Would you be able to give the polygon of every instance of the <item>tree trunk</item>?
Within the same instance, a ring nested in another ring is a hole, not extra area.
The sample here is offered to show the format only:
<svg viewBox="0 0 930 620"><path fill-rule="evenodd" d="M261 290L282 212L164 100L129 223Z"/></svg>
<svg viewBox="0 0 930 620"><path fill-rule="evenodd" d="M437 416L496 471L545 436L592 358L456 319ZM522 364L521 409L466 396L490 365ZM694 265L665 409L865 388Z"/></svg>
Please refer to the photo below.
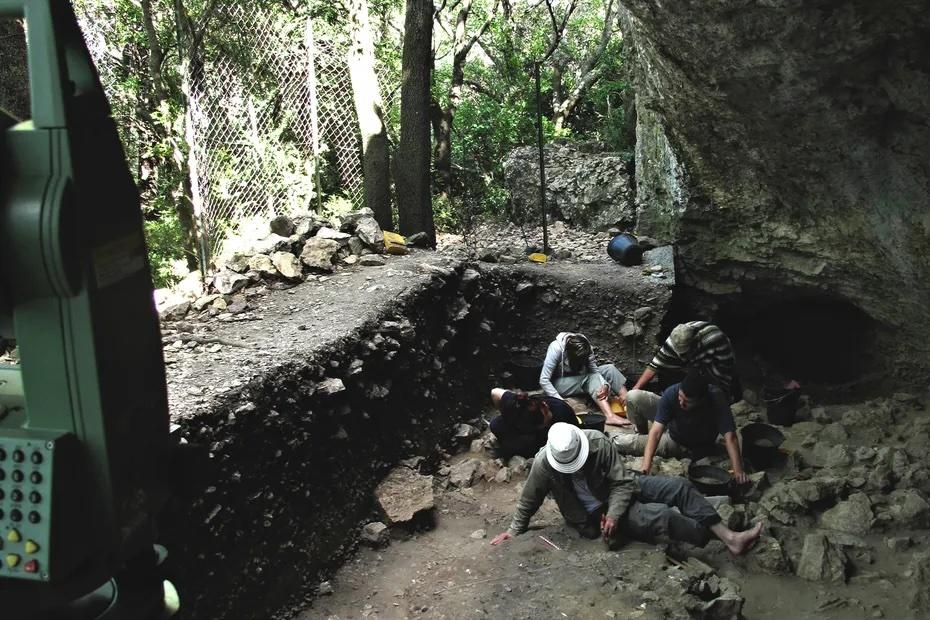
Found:
<svg viewBox="0 0 930 620"><path fill-rule="evenodd" d="M373 42L367 0L350 0L348 4L350 22L351 40L347 60L362 143L364 204L372 210L380 226L387 230L393 229L390 196L390 177L388 139L384 122L379 81L375 72Z"/></svg>
<svg viewBox="0 0 930 620"><path fill-rule="evenodd" d="M163 53L160 47L155 27L151 4L152 0L141 0L141 5L143 17L143 24L146 35L148 54L148 71L152 88L153 102L153 108L157 108L160 103L165 100L165 93L162 72Z"/></svg>
<svg viewBox="0 0 930 620"><path fill-rule="evenodd" d="M556 59L553 63L551 82L552 84L552 102L553 110L558 110L560 105L563 101L564 93L563 85L564 67L560 61Z"/></svg>
<svg viewBox="0 0 930 620"><path fill-rule="evenodd" d="M582 75L579 82L568 96L562 100L554 112L553 119L554 126L557 131L562 129L569 118L573 113L580 101L590 88L601 76L600 70L596 68L592 68Z"/></svg>
<svg viewBox="0 0 930 620"><path fill-rule="evenodd" d="M201 232L201 210L198 206L200 197L193 123L193 108L198 100L198 91L202 85L203 73L203 63L194 33L193 25L182 0L174 0L174 10L179 49L182 101L182 106L185 111L185 140L188 151L187 157L178 159L180 175L183 180L181 196L176 209L184 234L188 268L192 270L199 268L203 274L207 271L209 259L208 244Z"/></svg>
<svg viewBox="0 0 930 620"><path fill-rule="evenodd" d="M457 15L453 39L453 60L449 100L447 107L441 111L436 138L436 160L435 164L440 194L446 197L450 195L452 187L452 175L451 138L455 112L460 103L465 80L464 71L470 50L489 27L497 10L497 3L493 9L491 15L471 37L466 38L466 28L472 5L472 0L465 0Z"/></svg>
<svg viewBox="0 0 930 620"><path fill-rule="evenodd" d="M452 183L452 147L451 138L455 108L451 103L439 112L436 136L436 151L435 166L439 193L447 198L451 195Z"/></svg>
<svg viewBox="0 0 930 620"><path fill-rule="evenodd" d="M441 195L447 198L451 195L452 186L451 159L451 136L455 111L461 98L461 92L464 81L464 64L467 57L468 50L463 48L468 17L472 6L472 0L465 0L462 4L457 15L453 35L453 62L449 98L448 104L442 111L439 124L439 130L436 136L436 158L435 165L438 181L438 188Z"/></svg>
<svg viewBox="0 0 930 620"><path fill-rule="evenodd" d="M400 231L406 235L422 232L427 234L430 244L435 246L435 231L432 211L430 181L430 123L433 7L432 0L406 0L405 25L402 64L403 81L401 91L401 134L397 155L396 180Z"/></svg>
<svg viewBox="0 0 930 620"><path fill-rule="evenodd" d="M592 49L582 63L575 75L575 84L568 96L561 94L563 71L560 67L557 75L558 79L559 93L554 95L553 120L556 131L561 130L582 99L602 75L600 64L614 30L616 16L614 0L608 0L605 10L604 23L598 45Z"/></svg>

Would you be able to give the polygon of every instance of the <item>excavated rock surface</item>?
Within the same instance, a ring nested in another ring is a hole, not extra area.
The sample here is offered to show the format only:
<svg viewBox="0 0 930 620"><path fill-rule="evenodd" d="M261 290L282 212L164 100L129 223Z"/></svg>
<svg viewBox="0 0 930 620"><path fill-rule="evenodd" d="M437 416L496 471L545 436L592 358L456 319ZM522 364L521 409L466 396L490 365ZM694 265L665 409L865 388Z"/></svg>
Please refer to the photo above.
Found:
<svg viewBox="0 0 930 620"><path fill-rule="evenodd" d="M788 0L724 2L621 0L624 35L631 44L635 69L637 125L636 163L638 230L664 241L676 241L683 282L720 303L739 296L742 303L764 303L813 295L828 296L851 303L879 322L877 346L898 380L918 382L927 377L930 342L922 333L930 300L930 216L927 207L930 183L930 13L922 0L906 0L892 5L864 0L848 2Z"/></svg>
<svg viewBox="0 0 930 620"><path fill-rule="evenodd" d="M386 266L342 268L333 277L316 277L294 287L273 283L246 288L230 299L240 309L212 316L207 304L196 317L164 324L170 407L179 437L210 449L210 467L189 474L201 481L193 499L175 498L160 520L161 540L171 551L169 570L180 587L191 617L208 620L247 620L287 615L355 548L364 518L374 509L379 481L399 463L432 474L447 447L469 443L485 425L480 415L489 393L514 353L529 349L540 354L557 331L576 328L588 333L600 356L623 366L631 358L632 340L654 339L671 294L667 282L615 264L605 268L573 263L499 265L473 264L419 250L406 257L388 257ZM642 331L631 340L616 333L611 323L635 316L641 318ZM412 528L425 526L413 516L428 512L426 500L389 520L413 518ZM429 490L421 483L418 490L426 499ZM471 475L499 475L501 469Z"/></svg>
<svg viewBox="0 0 930 620"><path fill-rule="evenodd" d="M548 214L586 228L605 230L613 226L629 227L635 222L635 211L627 161L619 152L590 152L571 146L554 144L544 147L547 186L546 196ZM509 190L514 211L530 222L539 221L539 170L538 149L534 147L520 147L510 153L504 163L504 181Z"/></svg>
<svg viewBox="0 0 930 620"><path fill-rule="evenodd" d="M601 541L582 539L563 523L554 502L546 499L527 532L493 548L488 539L508 526L530 463L516 456L505 462L488 453L489 434L471 442L468 452L452 457L436 471L436 528L413 534L392 526L388 531L389 547L362 551L328 580L299 620L322 618L409 617L441 618L478 617L531 619L540 617L619 618L753 618L925 618L930 611L930 559L926 534L927 454L918 450L897 450L905 427L922 436L927 429L925 410L929 395L900 394L851 405L818 407L815 421L809 403L801 408L801 422L785 429L787 453L762 470L747 460L753 483L730 497L713 499L718 512L731 527L742 530L758 520L765 521L765 532L755 548L735 558L715 539L702 549L658 539L655 544L625 540L618 550L608 550ZM764 420L764 409L743 401L734 410L738 428ZM686 476L690 459L656 458L656 473ZM820 446L846 449L853 457L845 462L820 463L815 454ZM463 488L456 475L463 469L480 472ZM707 462L729 467L723 445ZM871 481L862 472L883 469L889 463L888 475ZM882 424L875 426L861 422L870 412L880 412ZM638 468L641 458L622 457L629 468ZM847 516L821 521L829 513ZM610 429L607 433L621 435L627 431Z"/></svg>

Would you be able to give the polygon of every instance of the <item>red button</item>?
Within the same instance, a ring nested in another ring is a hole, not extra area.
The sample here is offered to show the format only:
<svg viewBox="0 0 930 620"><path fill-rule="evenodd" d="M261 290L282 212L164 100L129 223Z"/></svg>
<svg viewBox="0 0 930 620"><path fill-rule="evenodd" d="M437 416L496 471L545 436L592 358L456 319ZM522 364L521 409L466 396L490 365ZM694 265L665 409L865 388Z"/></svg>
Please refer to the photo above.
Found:
<svg viewBox="0 0 930 620"><path fill-rule="evenodd" d="M38 572L39 566L38 561L34 560L31 560L25 564L23 568L25 572L30 573L34 573Z"/></svg>

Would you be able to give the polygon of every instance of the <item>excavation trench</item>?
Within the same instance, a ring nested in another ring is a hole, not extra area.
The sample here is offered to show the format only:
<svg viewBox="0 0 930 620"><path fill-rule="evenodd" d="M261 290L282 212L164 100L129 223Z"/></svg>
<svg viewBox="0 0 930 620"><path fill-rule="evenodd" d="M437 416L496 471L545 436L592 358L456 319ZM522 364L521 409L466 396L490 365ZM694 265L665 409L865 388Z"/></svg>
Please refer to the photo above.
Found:
<svg viewBox="0 0 930 620"><path fill-rule="evenodd" d="M209 331L218 341L241 346L183 348L166 354L173 416L183 440L210 448L210 467L185 473L197 481L195 498L173 498L161 521L161 541L170 549L169 572L181 588L186 617L209 620L287 617L305 605L319 583L339 567L356 546L360 525L376 516L371 494L382 477L401 459L422 456L421 472L437 468L452 438L451 426L465 420L479 424L489 388L508 373L510 359L523 352L541 356L556 331L579 330L589 335L599 356L626 369L639 369L651 353L671 296L670 284L618 265L549 264L482 267L431 256L398 258L380 272L360 271L341 274L325 284L271 292L255 302L262 312L247 313L241 321L179 328Z"/></svg>

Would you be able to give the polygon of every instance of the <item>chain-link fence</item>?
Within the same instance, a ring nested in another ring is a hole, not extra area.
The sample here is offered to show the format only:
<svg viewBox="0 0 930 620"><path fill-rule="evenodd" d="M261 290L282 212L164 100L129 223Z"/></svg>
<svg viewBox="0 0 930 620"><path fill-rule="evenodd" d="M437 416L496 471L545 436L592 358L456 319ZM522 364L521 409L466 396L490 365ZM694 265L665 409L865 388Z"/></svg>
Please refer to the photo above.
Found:
<svg viewBox="0 0 930 620"><path fill-rule="evenodd" d="M192 81L189 96L188 146L191 150L191 170L195 209L200 214L201 234L206 235L211 252L217 252L225 236L248 218L265 218L309 210L316 192L320 170L319 141L314 139L316 103L311 96L313 90L310 55L306 48L308 21L281 18L265 11L237 3L220 7L213 21L212 40L228 40L230 45L218 47L204 58L202 79Z"/></svg>
<svg viewBox="0 0 930 620"><path fill-rule="evenodd" d="M240 2L227 2L215 9L207 36L211 44L203 46L201 78L191 80L184 139L188 148L193 202L203 246L213 255L221 251L223 241L245 223L318 209L321 191L340 192L357 206L362 196L361 144L346 59L348 36L329 25L317 33L310 17L297 17L292 11L274 10ZM85 18L81 23L109 96L122 96L121 90L114 87L112 50L107 47L113 25ZM398 81L385 67L378 65L379 78L390 85Z"/></svg>
<svg viewBox="0 0 930 620"><path fill-rule="evenodd" d="M346 33L327 31L325 38L315 31L312 19L296 19L234 3L214 20L238 38L234 53L218 53L207 60L202 84L195 85L196 101L191 101L193 132L191 138L196 164L195 202L200 199L201 225L213 252L218 252L226 235L242 223L254 218L269 219L275 215L306 212L318 205L323 175L355 205L361 204L363 175L360 139L346 57L348 42ZM381 80L392 81L387 70L379 66ZM223 34L212 32L214 38Z"/></svg>

